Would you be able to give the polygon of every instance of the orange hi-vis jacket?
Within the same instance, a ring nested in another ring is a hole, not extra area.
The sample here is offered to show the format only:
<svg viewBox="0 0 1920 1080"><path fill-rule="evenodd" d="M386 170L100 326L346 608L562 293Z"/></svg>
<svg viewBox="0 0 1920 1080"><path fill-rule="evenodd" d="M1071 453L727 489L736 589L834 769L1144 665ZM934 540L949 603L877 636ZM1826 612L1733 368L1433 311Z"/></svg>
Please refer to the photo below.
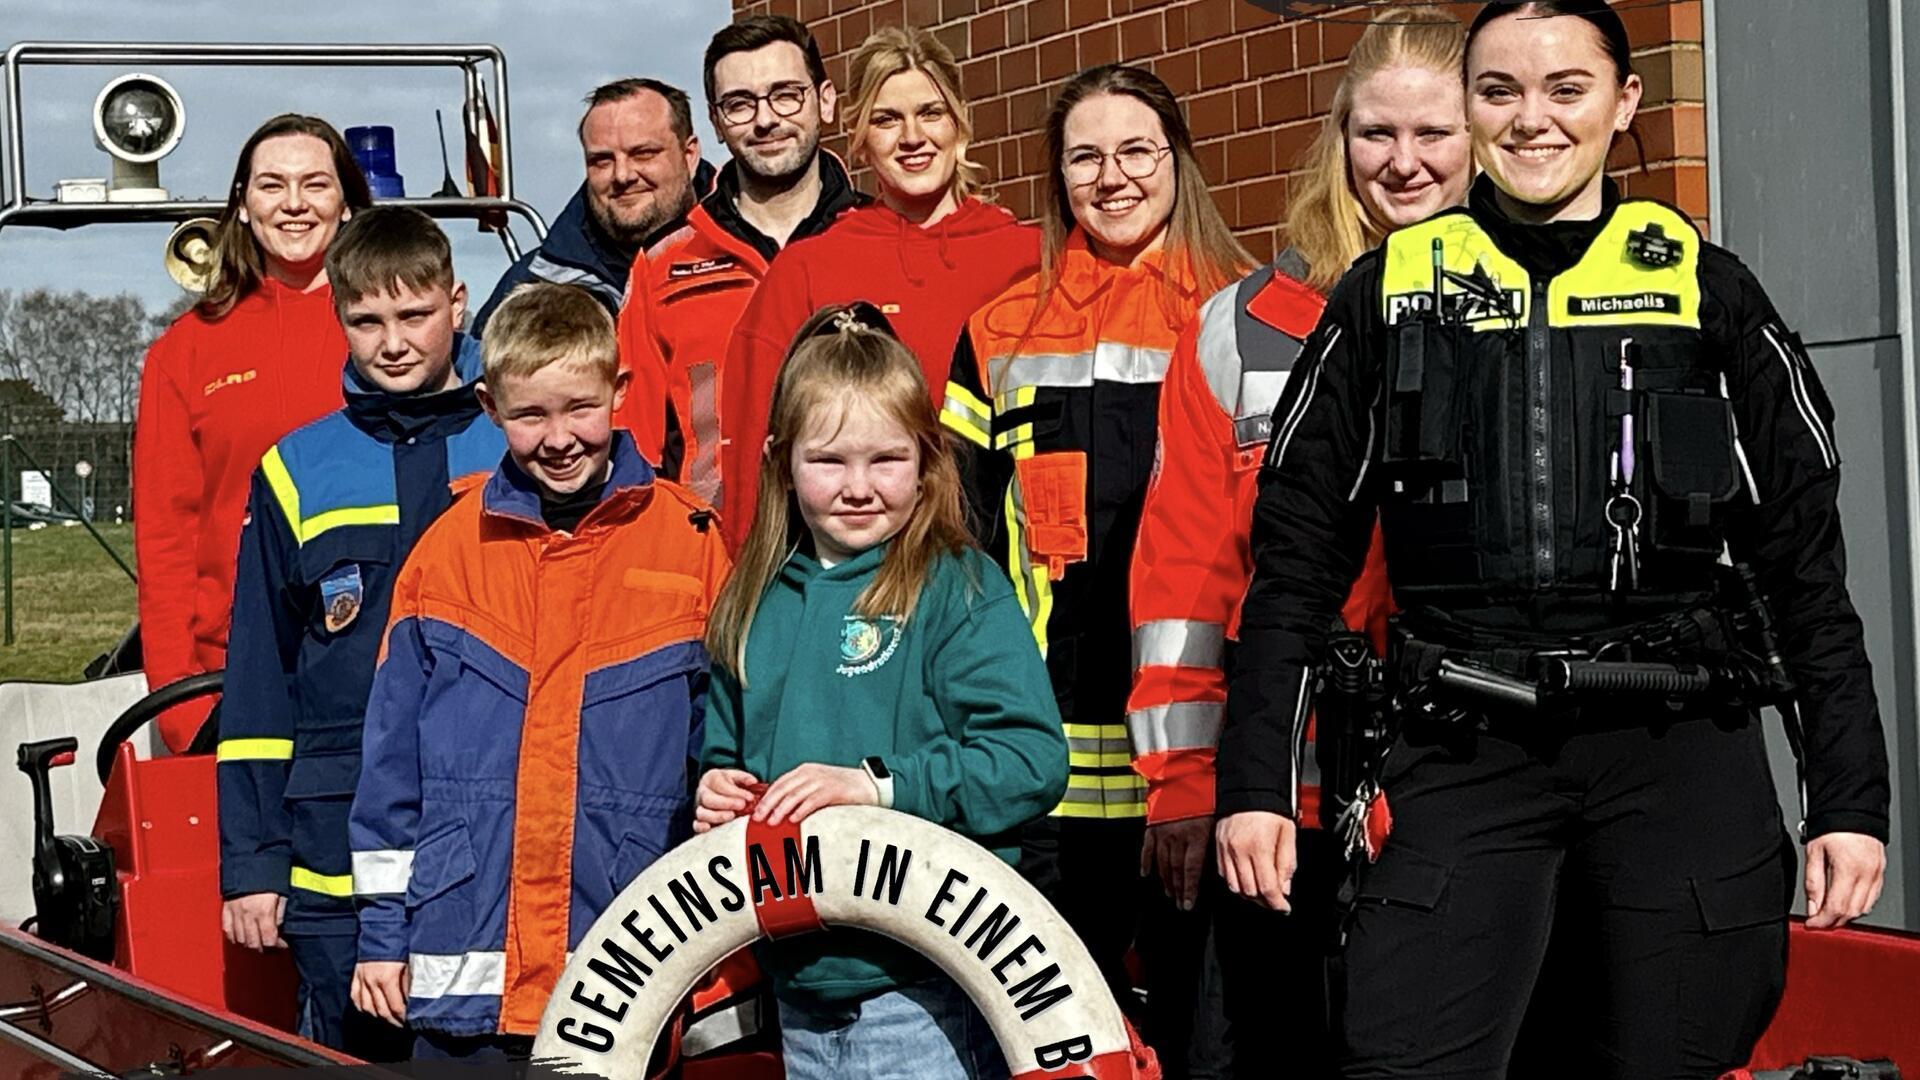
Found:
<svg viewBox="0 0 1920 1080"><path fill-rule="evenodd" d="M1189 272L1170 273L1158 251L1130 269L1097 258L1077 229L1069 239L1058 283L1042 309L1036 274L1010 288L970 317L956 354L942 412L943 423L968 441L968 497L986 549L1008 572L1046 661L1069 742L1070 786L1055 815L1088 818L1140 818L1146 813L1144 784L1133 768L1125 720L1129 658L1128 574L1140 511L1152 468L1160 386L1179 333L1201 301Z"/></svg>
<svg viewBox="0 0 1920 1080"><path fill-rule="evenodd" d="M1257 477L1268 444L1283 419L1271 415L1303 343L1318 321L1325 299L1316 291L1270 266L1211 297L1180 336L1160 396L1158 466L1146 497L1130 574L1134 680L1126 711L1135 769L1147 782L1147 820L1157 823L1213 814L1214 759L1227 696L1226 643L1237 638L1238 613L1251 576L1250 532ZM1384 651L1385 621L1392 608L1377 528L1373 546L1342 613L1349 628L1371 631L1376 649ZM1302 753L1300 823L1316 824L1319 793L1314 754Z"/></svg>

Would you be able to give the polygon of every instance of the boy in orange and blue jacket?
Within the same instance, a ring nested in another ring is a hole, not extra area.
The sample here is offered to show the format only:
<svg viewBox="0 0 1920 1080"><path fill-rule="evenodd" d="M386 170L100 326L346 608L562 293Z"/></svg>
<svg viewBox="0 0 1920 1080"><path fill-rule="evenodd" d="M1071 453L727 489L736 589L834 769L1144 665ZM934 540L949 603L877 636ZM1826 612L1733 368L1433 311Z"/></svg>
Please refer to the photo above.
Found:
<svg viewBox="0 0 1920 1080"><path fill-rule="evenodd" d="M482 403L509 443L508 457L481 488L461 499L426 533L401 572L366 718L362 773L349 821L360 929L353 997L358 1007L416 1031L415 1057L494 1057L525 1054L568 954L628 881L690 832L689 771L700 750L708 665L701 634L729 564L709 512L688 491L660 478L610 420L624 393L611 317L578 287L540 283L519 288L497 309L483 345Z"/></svg>

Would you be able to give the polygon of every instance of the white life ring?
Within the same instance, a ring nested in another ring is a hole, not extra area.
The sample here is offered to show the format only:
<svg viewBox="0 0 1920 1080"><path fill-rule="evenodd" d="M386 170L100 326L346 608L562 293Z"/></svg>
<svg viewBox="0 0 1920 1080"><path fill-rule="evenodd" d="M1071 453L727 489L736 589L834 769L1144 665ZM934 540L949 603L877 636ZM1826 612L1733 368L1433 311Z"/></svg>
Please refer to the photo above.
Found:
<svg viewBox="0 0 1920 1080"><path fill-rule="evenodd" d="M650 1053L678 1004L699 979L726 956L757 939L817 929L826 924L862 928L887 935L934 960L968 994L988 1020L1016 1080L1086 1077L1121 1080L1135 1076L1129 1031L1090 954L1055 909L1006 863L978 844L922 819L873 807L835 807L811 814L802 825L771 828L742 819L687 841L659 858L623 891L576 948L544 1011L533 1059L617 1080L643 1076Z"/></svg>

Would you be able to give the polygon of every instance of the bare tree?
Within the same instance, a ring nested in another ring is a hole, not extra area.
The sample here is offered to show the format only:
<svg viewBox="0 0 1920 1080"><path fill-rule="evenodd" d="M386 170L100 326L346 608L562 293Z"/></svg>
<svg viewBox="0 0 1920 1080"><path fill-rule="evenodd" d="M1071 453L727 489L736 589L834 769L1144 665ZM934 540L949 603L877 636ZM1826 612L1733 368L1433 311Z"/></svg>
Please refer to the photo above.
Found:
<svg viewBox="0 0 1920 1080"><path fill-rule="evenodd" d="M101 297L78 291L65 292L39 289L16 295L0 292L0 375L27 380L57 402L73 422L121 421L131 419L137 399L140 365L145 349L155 334L152 318L139 298L131 294Z"/></svg>

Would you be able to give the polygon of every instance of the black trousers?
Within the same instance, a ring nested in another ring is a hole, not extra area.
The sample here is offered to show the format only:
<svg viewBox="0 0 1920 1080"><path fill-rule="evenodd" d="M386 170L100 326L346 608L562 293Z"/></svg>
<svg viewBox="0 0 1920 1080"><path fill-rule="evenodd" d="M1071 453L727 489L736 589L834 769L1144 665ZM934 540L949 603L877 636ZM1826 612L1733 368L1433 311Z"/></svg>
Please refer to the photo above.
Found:
<svg viewBox="0 0 1920 1080"><path fill-rule="evenodd" d="M1209 922L1204 904L1183 913L1165 894L1157 876L1143 877L1139 871L1144 819L1046 817L1024 828L1019 870L1055 906L1089 950L1120 1007L1160 1058L1166 1080L1185 1080ZM1140 966L1137 983L1128 966L1129 949Z"/></svg>
<svg viewBox="0 0 1920 1080"><path fill-rule="evenodd" d="M1559 1057L1543 1075L1641 1080L1713 1078L1744 1063L1782 995L1794 858L1779 812L1757 719L1745 713L1679 716L1648 727L1644 709L1603 716L1541 717L1524 733L1511 727L1480 734L1462 726L1410 726L1388 758L1383 777L1395 825L1377 862L1359 867L1344 949L1331 966L1341 1076L1354 1080L1503 1078L1559 915L1555 978L1541 988L1554 999L1534 1002L1533 1019L1553 1018Z"/></svg>
<svg viewBox="0 0 1920 1080"><path fill-rule="evenodd" d="M1194 1080L1321 1080L1333 1076L1334 1053L1329 1022L1326 974L1328 958L1338 939L1340 915L1337 893L1346 869L1336 839L1321 829L1301 829L1297 834L1297 865L1290 896L1291 912L1283 914L1229 892L1208 863L1213 931L1190 1064Z"/></svg>

